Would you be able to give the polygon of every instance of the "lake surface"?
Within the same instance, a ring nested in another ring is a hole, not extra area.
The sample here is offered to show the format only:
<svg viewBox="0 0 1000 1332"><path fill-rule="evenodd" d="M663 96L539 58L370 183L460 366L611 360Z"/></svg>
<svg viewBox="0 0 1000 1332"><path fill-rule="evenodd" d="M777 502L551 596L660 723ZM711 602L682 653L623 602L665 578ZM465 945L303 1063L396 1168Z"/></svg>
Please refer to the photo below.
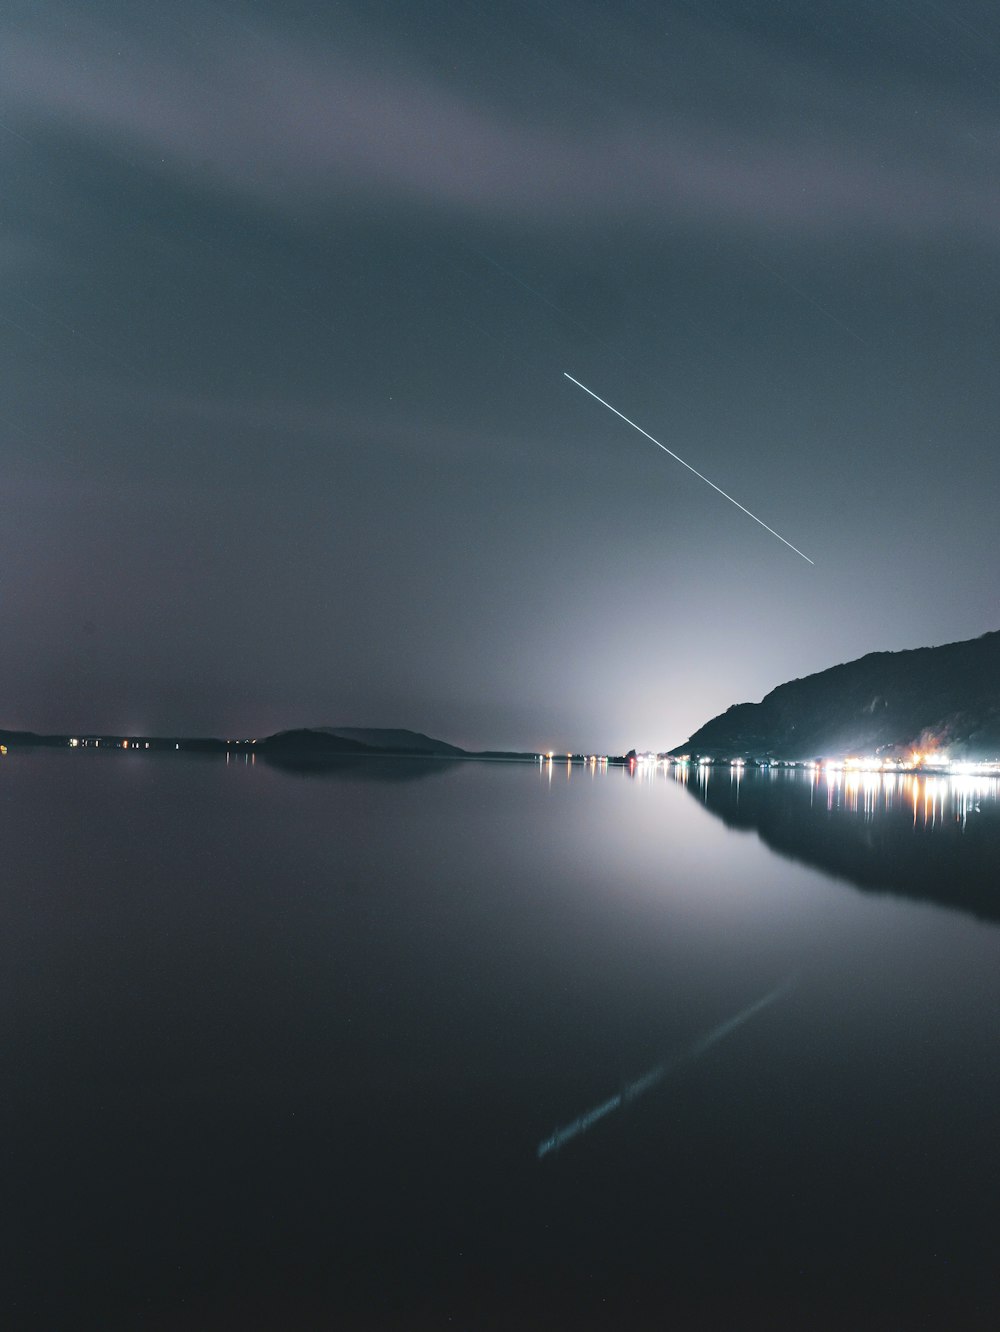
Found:
<svg viewBox="0 0 1000 1332"><path fill-rule="evenodd" d="M805 1328L996 1328L1000 1314L1000 1058L1000 807L996 785L715 771L687 776L496 763L361 762L313 774L209 757L20 751L0 759L0 1003L5 1216L1 1326L20 1329Z"/></svg>

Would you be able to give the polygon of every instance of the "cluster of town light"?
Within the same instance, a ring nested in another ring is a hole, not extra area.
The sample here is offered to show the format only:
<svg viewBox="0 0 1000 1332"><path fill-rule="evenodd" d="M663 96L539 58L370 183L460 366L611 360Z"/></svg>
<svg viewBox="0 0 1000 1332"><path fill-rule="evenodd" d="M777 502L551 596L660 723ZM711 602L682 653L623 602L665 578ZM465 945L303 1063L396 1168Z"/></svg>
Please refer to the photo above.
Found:
<svg viewBox="0 0 1000 1332"><path fill-rule="evenodd" d="M883 760L875 756L861 757L827 758L805 761L759 759L757 766L840 772L845 771L897 773L927 772L946 775L1000 774L1000 760L956 760L937 752L914 752L905 758ZM694 764L700 768L716 765L741 769L748 765L744 757L721 759L706 755L694 757L689 755L669 756L644 753L629 757L629 765L649 769L674 766L685 767ZM576 756L566 752L565 761L571 762L576 758L584 763L606 765L609 761L607 756L586 755ZM550 751L538 756L540 762L562 761L562 756Z"/></svg>
<svg viewBox="0 0 1000 1332"><path fill-rule="evenodd" d="M150 749L150 741L123 739L119 741L105 741L106 745L110 744L115 747L126 749ZM98 748L101 742L99 738L83 738L73 737L68 740L69 747L87 747L91 744Z"/></svg>
<svg viewBox="0 0 1000 1332"><path fill-rule="evenodd" d="M130 739L105 739L105 745L129 750L150 749L152 743L148 740ZM68 745L72 748L93 746L99 747L102 739L94 737L73 737L68 739ZM257 738L241 740L226 740L226 746L257 745ZM175 750L179 750L181 746L179 742L175 742ZM164 741L157 741L157 745L163 745Z"/></svg>
<svg viewBox="0 0 1000 1332"><path fill-rule="evenodd" d="M831 771L896 772L910 772L921 771L947 775L962 775L1000 772L1000 761L955 760L938 753L921 753L916 751L902 759L880 759L876 757L852 757L823 760L821 764L815 762L805 765L811 768L821 767Z"/></svg>

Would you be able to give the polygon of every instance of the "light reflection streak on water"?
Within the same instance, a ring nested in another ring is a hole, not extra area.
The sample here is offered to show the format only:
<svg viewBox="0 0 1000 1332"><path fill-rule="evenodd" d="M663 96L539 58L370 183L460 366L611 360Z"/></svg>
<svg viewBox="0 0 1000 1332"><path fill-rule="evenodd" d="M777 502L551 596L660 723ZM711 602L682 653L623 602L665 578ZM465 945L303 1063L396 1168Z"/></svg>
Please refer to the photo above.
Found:
<svg viewBox="0 0 1000 1332"><path fill-rule="evenodd" d="M881 814L891 812L900 800L912 809L912 826L933 829L957 822L964 831L970 813L978 812L981 799L1000 799L1000 779L988 776L953 776L829 771L825 774L827 789L827 810L845 808L869 821Z"/></svg>
<svg viewBox="0 0 1000 1332"><path fill-rule="evenodd" d="M781 779L810 781L810 807L814 806L816 792L824 782L827 812L842 810L861 815L867 823L902 806L910 806L913 826L934 829L957 823L964 831L970 814L979 812L980 800L1000 801L1000 777L984 774L907 773L813 765L789 771L772 766L766 772L771 783ZM745 767L735 764L643 762L609 765L607 760L586 756L581 760L592 776L618 768L624 781L651 784L659 780L670 780L687 787L694 770L700 795L707 804L708 783L715 767L728 766L738 806ZM550 756L539 757L539 768L551 786L555 764ZM565 759L567 782L572 775L573 760Z"/></svg>
<svg viewBox="0 0 1000 1332"><path fill-rule="evenodd" d="M770 782L784 776L789 781L809 780L810 786L810 806L814 808L816 792L824 782L827 812L842 810L861 815L867 823L898 809L911 808L913 828L939 829L956 824L964 831L970 814L980 813L980 801L1000 802L1000 777L982 774L932 774L883 772L868 770L846 770L831 767L783 772L772 767L766 773ZM712 765L678 765L665 769L665 774L680 785L688 786L692 766L696 769L700 795L707 800L707 787ZM731 768L731 785L735 790L738 804L743 769ZM646 772L647 780L655 774Z"/></svg>
<svg viewBox="0 0 1000 1332"><path fill-rule="evenodd" d="M753 1017L792 989L797 981L797 975L793 972L771 991L703 1034L686 1047L657 1065L566 1125L557 1129L537 1146L538 1160L558 1150L572 1140L586 1132L610 1114L628 1104L663 1081L667 1076L685 1064L698 1058Z"/></svg>

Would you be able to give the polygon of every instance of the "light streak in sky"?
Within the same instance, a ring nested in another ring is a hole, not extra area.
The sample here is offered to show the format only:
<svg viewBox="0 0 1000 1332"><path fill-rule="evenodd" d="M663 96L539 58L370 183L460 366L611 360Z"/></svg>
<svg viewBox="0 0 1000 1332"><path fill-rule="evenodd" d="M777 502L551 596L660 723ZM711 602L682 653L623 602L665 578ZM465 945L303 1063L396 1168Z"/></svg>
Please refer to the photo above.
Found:
<svg viewBox="0 0 1000 1332"><path fill-rule="evenodd" d="M45 310L26 297L22 296L17 298L42 318L64 329L74 338L78 338L86 342L100 353L120 366L131 374L135 372L136 368L113 351L97 342L92 338L61 318L50 310ZM40 338L44 345L48 345Z"/></svg>
<svg viewBox="0 0 1000 1332"><path fill-rule="evenodd" d="M575 325L612 355L628 365L626 358L614 347L603 339L597 336L593 329L524 280L513 271L505 267L490 255L465 242L461 242L465 248L542 302L559 315Z"/></svg>
<svg viewBox="0 0 1000 1332"><path fill-rule="evenodd" d="M744 506L634 422L567 372L563 372L565 377L628 424L721 495L811 565L815 564L812 560Z"/></svg>
<svg viewBox="0 0 1000 1332"><path fill-rule="evenodd" d="M779 281L788 287L832 322L836 324L865 348L871 351L870 344L841 319L817 300L789 279L761 260L751 257L752 261L769 273Z"/></svg>
<svg viewBox="0 0 1000 1332"><path fill-rule="evenodd" d="M790 991L796 983L797 975L793 972L775 988L734 1015L703 1034L682 1051L654 1067L570 1123L558 1129L538 1144L537 1153L538 1160L560 1148L621 1107L628 1104L657 1085L681 1066L698 1058L758 1013Z"/></svg>
<svg viewBox="0 0 1000 1332"><path fill-rule="evenodd" d="M33 147L32 141L9 126L2 122L0 122L0 129L27 144Z"/></svg>

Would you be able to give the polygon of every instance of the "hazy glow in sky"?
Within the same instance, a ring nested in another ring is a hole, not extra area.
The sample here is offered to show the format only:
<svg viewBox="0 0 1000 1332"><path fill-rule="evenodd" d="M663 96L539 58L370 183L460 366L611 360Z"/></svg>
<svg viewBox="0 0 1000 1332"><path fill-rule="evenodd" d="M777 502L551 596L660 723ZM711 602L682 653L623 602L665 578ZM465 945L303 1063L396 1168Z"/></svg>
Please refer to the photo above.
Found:
<svg viewBox="0 0 1000 1332"><path fill-rule="evenodd" d="M431 3L63 5L32 1L9 10L0 47L0 151L6 185L0 247L0 343L9 393L1 429L4 501L0 522L0 724L38 728L259 733L296 724L405 725L467 745L599 750L673 746L730 703L758 698L776 683L870 651L945 642L998 627L993 542L997 419L1000 21L993 6L697 5L499 4L482 9ZM590 403L561 376L567 364L816 561L810 567Z"/></svg>

